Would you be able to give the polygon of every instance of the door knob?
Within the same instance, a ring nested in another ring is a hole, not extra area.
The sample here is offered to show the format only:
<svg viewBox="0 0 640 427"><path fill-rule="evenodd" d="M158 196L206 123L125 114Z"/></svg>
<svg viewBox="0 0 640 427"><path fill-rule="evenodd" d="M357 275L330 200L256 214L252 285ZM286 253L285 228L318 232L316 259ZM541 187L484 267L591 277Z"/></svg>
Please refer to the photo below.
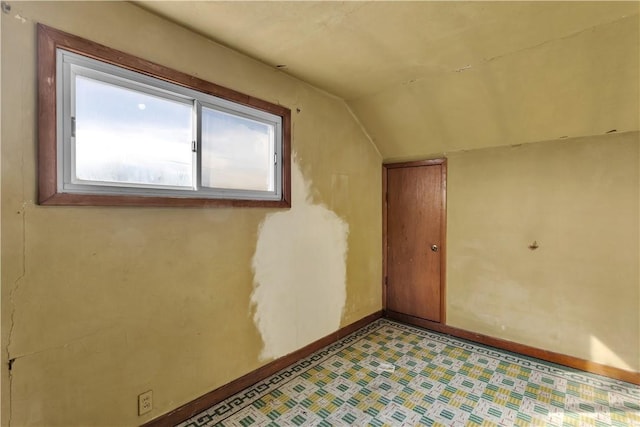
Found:
<svg viewBox="0 0 640 427"><path fill-rule="evenodd" d="M438 246L434 244L431 246L431 250L434 252L437 252L439 248L438 247Z"/></svg>

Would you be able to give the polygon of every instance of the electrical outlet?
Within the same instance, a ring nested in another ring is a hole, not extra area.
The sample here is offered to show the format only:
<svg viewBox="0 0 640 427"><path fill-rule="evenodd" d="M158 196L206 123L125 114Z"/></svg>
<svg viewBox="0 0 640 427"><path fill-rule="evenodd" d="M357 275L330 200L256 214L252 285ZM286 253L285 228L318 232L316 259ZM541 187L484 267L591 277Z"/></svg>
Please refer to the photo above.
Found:
<svg viewBox="0 0 640 427"><path fill-rule="evenodd" d="M153 407L153 394L152 389L143 393L138 396L138 411L139 415L145 414L151 411Z"/></svg>

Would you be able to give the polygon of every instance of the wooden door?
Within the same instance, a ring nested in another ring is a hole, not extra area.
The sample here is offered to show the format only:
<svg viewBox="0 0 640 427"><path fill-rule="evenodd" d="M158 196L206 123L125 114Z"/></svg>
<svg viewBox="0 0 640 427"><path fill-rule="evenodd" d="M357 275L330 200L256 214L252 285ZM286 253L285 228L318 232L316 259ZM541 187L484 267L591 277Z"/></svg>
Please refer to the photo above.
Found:
<svg viewBox="0 0 640 427"><path fill-rule="evenodd" d="M385 165L386 177L386 309L395 312L435 322L444 322L444 267L445 194L446 166L444 159L434 161L416 162L393 165Z"/></svg>

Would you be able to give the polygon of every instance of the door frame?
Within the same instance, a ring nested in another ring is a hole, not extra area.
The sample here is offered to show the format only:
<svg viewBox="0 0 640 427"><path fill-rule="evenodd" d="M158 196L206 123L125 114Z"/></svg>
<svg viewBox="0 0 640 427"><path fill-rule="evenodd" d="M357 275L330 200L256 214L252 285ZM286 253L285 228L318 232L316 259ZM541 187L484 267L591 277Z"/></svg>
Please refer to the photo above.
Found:
<svg viewBox="0 0 640 427"><path fill-rule="evenodd" d="M382 168L382 269L382 303L383 311L387 313L387 260L387 175L389 169L426 166L441 165L442 179L442 195L440 241L441 242L440 249L441 254L440 267L440 300L441 320L439 324L446 325L446 222L447 216L446 209L447 167L447 158L437 158L424 160L394 163L383 163Z"/></svg>

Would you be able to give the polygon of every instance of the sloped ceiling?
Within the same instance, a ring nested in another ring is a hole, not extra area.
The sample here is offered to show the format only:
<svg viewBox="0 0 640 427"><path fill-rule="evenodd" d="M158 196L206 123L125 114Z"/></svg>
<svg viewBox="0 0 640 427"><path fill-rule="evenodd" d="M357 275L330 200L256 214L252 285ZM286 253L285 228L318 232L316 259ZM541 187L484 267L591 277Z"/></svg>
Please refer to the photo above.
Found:
<svg viewBox="0 0 640 427"><path fill-rule="evenodd" d="M281 2L145 2L136 3L229 47L251 56L344 99L359 119L386 160L420 158L453 151L606 133L614 129L620 132L640 129L640 71L639 2Z"/></svg>

